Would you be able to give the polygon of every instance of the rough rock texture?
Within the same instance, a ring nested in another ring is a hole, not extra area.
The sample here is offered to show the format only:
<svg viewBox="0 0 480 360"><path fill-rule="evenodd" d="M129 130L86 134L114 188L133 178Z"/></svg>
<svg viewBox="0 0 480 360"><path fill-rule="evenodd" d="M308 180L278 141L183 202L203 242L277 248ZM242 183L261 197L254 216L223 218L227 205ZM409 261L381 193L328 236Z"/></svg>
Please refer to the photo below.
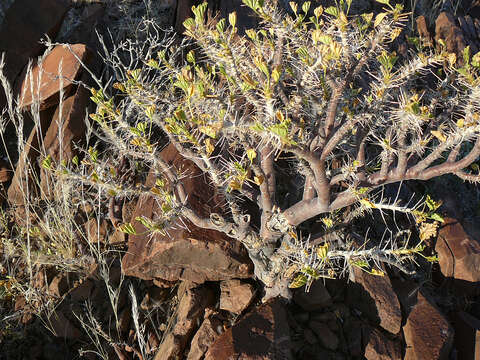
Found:
<svg viewBox="0 0 480 360"><path fill-rule="evenodd" d="M441 12L437 18L435 26L435 40L438 42L441 38L446 44L446 48L448 52L455 53L458 61L462 62L462 57L463 49L467 46L461 29L457 24L453 15L447 12Z"/></svg>
<svg viewBox="0 0 480 360"><path fill-rule="evenodd" d="M223 330L223 325L221 321L217 317L215 314L211 314L203 321L192 340L189 352L186 360L199 360L203 359L204 355L208 350L211 345L216 340Z"/></svg>
<svg viewBox="0 0 480 360"><path fill-rule="evenodd" d="M45 57L42 62L32 67L31 74L27 74L27 69L25 69L20 77L16 88L16 92L20 97L20 107L26 108L38 100L40 103L41 110L58 104L60 89L67 95L73 86L72 81L78 79L82 71L81 65L78 59L85 64L88 60L88 52L85 45L81 44L76 44L68 46L70 47L58 45L49 53ZM32 93L32 83L33 85L33 96Z"/></svg>
<svg viewBox="0 0 480 360"><path fill-rule="evenodd" d="M39 126L34 127L25 143L25 148L18 161L16 167L12 181L8 189L8 201L12 206L23 207L27 194L32 197L38 196L38 190L33 179L36 172L38 177L38 167L35 160L40 154L38 150L52 116L52 110L47 110L40 113L40 119ZM22 219L22 214L17 210L17 218Z"/></svg>
<svg viewBox="0 0 480 360"><path fill-rule="evenodd" d="M54 162L66 161L68 164L77 153L76 146L83 144L86 130L85 117L87 113L87 106L89 102L89 91L82 87L79 87L74 95L68 98L62 102L61 115L60 112L60 107L57 108L44 139L44 145L47 155L50 155ZM51 177L47 175L47 170L41 170L41 187L43 191L42 195L49 197L53 194L51 181L54 181Z"/></svg>
<svg viewBox="0 0 480 360"><path fill-rule="evenodd" d="M446 277L451 277L459 280L463 280L471 282L480 282L480 244L478 240L474 239L467 234L459 222L451 218L447 218L439 232L435 249L438 255L441 272Z"/></svg>
<svg viewBox="0 0 480 360"><path fill-rule="evenodd" d="M233 279L220 282L221 297L220 295L220 309L232 312L232 313L239 314L249 305L254 295L254 290L253 286L247 283L243 283L237 279Z"/></svg>
<svg viewBox="0 0 480 360"><path fill-rule="evenodd" d="M365 347L365 353L364 355L367 360L401 360L402 358L401 346L399 342L391 339L386 336L382 332L377 329L372 329L366 337L366 340L364 337Z"/></svg>
<svg viewBox="0 0 480 360"><path fill-rule="evenodd" d="M454 331L446 319L437 308L433 305L419 292L417 296L417 302L411 311L403 328L406 346L405 360L429 360L433 359L444 360L448 359L452 347L454 335Z"/></svg>
<svg viewBox="0 0 480 360"><path fill-rule="evenodd" d="M168 230L168 235L164 236L159 234L152 237L145 233L146 228L136 220L134 226L138 235L129 235L128 250L122 261L125 274L148 280L156 278L170 281L183 280L189 280L198 283L236 278L246 278L252 275L252 265L244 248L240 243L217 231L200 229L195 226L185 219L186 226ZM221 204L215 197L213 191L205 181L199 169L191 162L180 156L173 145L169 145L159 154L163 159L179 171L185 174L183 181L190 206L203 216L208 216L211 211L218 211ZM142 196L139 200L133 218L144 216L152 219L159 208L152 196ZM147 183L153 183L153 177L149 176Z"/></svg>
<svg viewBox="0 0 480 360"><path fill-rule="evenodd" d="M360 310L372 321L379 324L383 328L393 334L399 333L401 326L402 315L399 301L394 291L389 277L387 274L383 277L373 276L365 272L358 268L355 268L354 271L356 283L362 286L366 293L359 291L352 286L349 290L349 303L354 307ZM372 299L374 304L371 304Z"/></svg>
<svg viewBox="0 0 480 360"><path fill-rule="evenodd" d="M182 355L183 351L191 339L193 332L204 315L205 309L214 303L214 296L213 291L206 287L201 285L201 286L194 288L182 290L182 288L179 289L179 295L180 301L178 307L175 324L172 330L166 335L165 340L161 343L154 360L173 360L177 359Z"/></svg>
<svg viewBox="0 0 480 360"><path fill-rule="evenodd" d="M422 15L417 17L416 21L417 29L419 36L424 39L426 43L424 44L431 46L433 43L432 37L428 29L426 21L425 16Z"/></svg>
<svg viewBox="0 0 480 360"><path fill-rule="evenodd" d="M240 321L221 335L216 340L205 355L205 360L217 360L238 359L247 360L251 359L260 360L275 359L282 360L291 359L290 346L290 338L286 312L282 301L277 298L271 300L257 308L251 313L247 315Z"/></svg>
<svg viewBox="0 0 480 360"><path fill-rule="evenodd" d="M319 310L323 308L332 304L332 300L330 295L325 287L321 281L314 281L310 288L309 292L305 292L305 288L301 288L295 291L293 299L302 308L307 311L312 311Z"/></svg>

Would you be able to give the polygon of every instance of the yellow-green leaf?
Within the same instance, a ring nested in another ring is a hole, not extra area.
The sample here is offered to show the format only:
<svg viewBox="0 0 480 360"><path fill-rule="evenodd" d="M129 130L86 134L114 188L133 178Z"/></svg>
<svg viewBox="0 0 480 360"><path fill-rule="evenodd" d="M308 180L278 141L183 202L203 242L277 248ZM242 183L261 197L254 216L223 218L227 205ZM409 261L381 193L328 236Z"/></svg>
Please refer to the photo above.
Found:
<svg viewBox="0 0 480 360"><path fill-rule="evenodd" d="M385 13L379 13L376 17L374 23L374 27L377 27L383 20L388 14L388 13L383 12Z"/></svg>

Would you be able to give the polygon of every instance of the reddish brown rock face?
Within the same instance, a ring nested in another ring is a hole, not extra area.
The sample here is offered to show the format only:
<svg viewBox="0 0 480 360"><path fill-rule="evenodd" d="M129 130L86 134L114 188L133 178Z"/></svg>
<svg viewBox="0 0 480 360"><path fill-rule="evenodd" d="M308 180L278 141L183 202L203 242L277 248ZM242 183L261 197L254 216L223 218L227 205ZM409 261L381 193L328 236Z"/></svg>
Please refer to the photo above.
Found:
<svg viewBox="0 0 480 360"><path fill-rule="evenodd" d="M289 327L285 310L280 300L274 299L262 305L246 316L239 322L220 336L216 340L205 355L205 360L222 360L233 359L254 360L280 359L284 360L291 359Z"/></svg>
<svg viewBox="0 0 480 360"><path fill-rule="evenodd" d="M467 46L462 31L456 22L454 17L450 13L442 12L438 17L435 24L435 39L437 42L441 39L445 42L447 51L450 52L455 53L460 61L462 61L462 55L463 49Z"/></svg>
<svg viewBox="0 0 480 360"><path fill-rule="evenodd" d="M364 340L367 344L365 350L365 358L368 360L398 360L402 359L401 352L401 347L399 342L391 339L386 336L380 331L376 329L372 329L368 334Z"/></svg>
<svg viewBox="0 0 480 360"><path fill-rule="evenodd" d="M227 280L220 283L221 294L220 299L220 309L232 312L233 313L238 314L242 313L245 309L250 303L254 295L254 290L253 286L247 283L243 283L237 279L233 279L231 280Z"/></svg>
<svg viewBox="0 0 480 360"><path fill-rule="evenodd" d="M185 348L190 342L194 331L198 326L204 316L205 309L214 304L215 297L213 291L203 285L189 289L184 289L184 283L179 289L178 296L180 300L177 310L176 317L176 322L171 331L166 335L164 340L160 345L159 349L154 359L157 360L173 360L181 358Z"/></svg>
<svg viewBox="0 0 480 360"><path fill-rule="evenodd" d="M461 224L454 219L448 218L445 221L444 226L440 229L435 249L438 253L440 267L442 274L446 277L451 277L459 280L463 280L471 282L480 282L480 244L477 240L470 237L464 230Z"/></svg>
<svg viewBox="0 0 480 360"><path fill-rule="evenodd" d="M448 359L452 345L454 332L445 318L436 307L429 302L421 293L418 293L417 304L413 307L403 328L405 338L406 346L405 360L429 360L433 359L444 360Z"/></svg>
<svg viewBox="0 0 480 360"><path fill-rule="evenodd" d="M157 278L170 281L183 280L188 280L198 283L236 278L246 278L252 276L252 265L244 248L240 243L217 231L197 228L185 218L184 225L180 224L174 229L169 230L165 236L159 234L152 237L146 232L146 228L138 221L134 221L134 226L137 234L129 237L128 250L122 261L125 274L148 280ZM182 179L188 198L189 205L203 216L208 216L210 212L220 211L222 205L221 200L215 198L213 189L208 185L200 171L194 164L180 156L172 144L161 152L162 158L186 176ZM142 196L138 201L133 218L144 216L151 219L159 209L155 199L150 196Z"/></svg>
<svg viewBox="0 0 480 360"><path fill-rule="evenodd" d="M40 44L40 40L47 34L51 38L55 37L66 13L70 7L70 2L65 0L16 0L8 9L0 29L0 53L5 52L5 59L6 67L4 70L9 81L13 83L16 77L27 63L29 58L39 55L44 47ZM0 106L4 100L3 89L0 92Z"/></svg>
<svg viewBox="0 0 480 360"><path fill-rule="evenodd" d="M74 95L63 101L60 114L60 107L57 108L46 133L43 143L46 151L46 155L50 155L55 162L64 161L69 162L77 153L75 146L81 144L85 137L86 127L85 118L89 101L89 91L82 87L79 87ZM50 196L52 184L49 183L54 179L47 180L47 171L42 168L40 179L41 179L42 195Z"/></svg>
<svg viewBox="0 0 480 360"><path fill-rule="evenodd" d="M400 330L402 317L401 316L401 310L399 301L393 289L389 276L385 272L385 277L373 276L355 267L355 282L361 285L368 295L373 301L377 313L375 314L365 308L367 301L361 301L357 304L353 303L351 305L360 308L373 322L378 322L381 327L393 334L397 334Z"/></svg>
<svg viewBox="0 0 480 360"><path fill-rule="evenodd" d="M32 69L29 75L25 69L19 79L18 86L16 93L20 95L20 107L25 108L31 106L35 101L39 101L41 110L45 109L58 104L60 90L67 94L73 86L72 81L78 78L82 70L80 62L87 63L88 53L86 47L82 44L70 45L70 49L65 46L56 46L43 60L40 64L36 64Z"/></svg>

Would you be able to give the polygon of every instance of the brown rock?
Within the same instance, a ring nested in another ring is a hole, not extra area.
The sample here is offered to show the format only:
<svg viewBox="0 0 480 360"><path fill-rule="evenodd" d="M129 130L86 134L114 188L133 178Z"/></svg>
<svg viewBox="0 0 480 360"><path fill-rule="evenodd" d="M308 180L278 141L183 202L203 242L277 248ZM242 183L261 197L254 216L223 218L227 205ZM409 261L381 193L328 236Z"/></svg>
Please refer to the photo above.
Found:
<svg viewBox="0 0 480 360"><path fill-rule="evenodd" d="M474 282L480 282L480 244L477 240L470 237L464 230L461 224L457 221L448 217L439 232L435 249L438 253L439 263L442 274L446 277L452 277L456 279Z"/></svg>
<svg viewBox="0 0 480 360"><path fill-rule="evenodd" d="M339 344L339 340L337 336L329 329L328 325L318 321L313 320L309 322L309 326L318 337L322 346L328 349L332 350L336 350Z"/></svg>
<svg viewBox="0 0 480 360"><path fill-rule="evenodd" d="M204 315L205 308L210 306L215 302L213 292L205 286L200 286L195 288L187 289L183 292L179 288L179 292L180 301L177 310L176 322L172 330L166 336L164 340L160 345L154 360L171 360L178 359L191 339L193 332Z"/></svg>
<svg viewBox="0 0 480 360"><path fill-rule="evenodd" d="M293 299L296 303L306 311L314 311L319 310L323 308L332 304L332 300L330 295L325 287L321 281L315 281L310 287L309 292L307 292L302 288L295 291Z"/></svg>
<svg viewBox="0 0 480 360"><path fill-rule="evenodd" d="M360 285L366 293L352 287L349 290L349 304L358 309L373 322L378 324L386 330L394 334L399 333L401 326L401 310L399 301L393 289L389 276L385 272L385 276L373 276L358 268L354 267L355 282ZM353 291L357 294L352 294Z"/></svg>
<svg viewBox="0 0 480 360"><path fill-rule="evenodd" d="M427 46L432 46L433 42L432 37L428 29L426 21L425 16L421 15L422 16L418 16L416 20L417 30L421 38L424 39L426 47Z"/></svg>
<svg viewBox="0 0 480 360"><path fill-rule="evenodd" d="M217 231L198 228L185 219L186 226L178 226L174 229L169 229L167 235L156 234L152 237L146 232L146 228L137 220L133 224L138 235L129 235L128 250L122 261L125 274L129 276L134 276L147 280L158 278L169 281L188 280L200 283L207 281L216 281L234 278L246 278L252 275L252 265L242 244ZM161 152L160 156L168 163L179 171L189 175L182 180L189 200L189 205L202 216L209 216L211 210L218 209L221 204L215 197L213 191L204 180L199 169L191 162L180 156L172 144ZM143 216L152 219L158 210L158 205L152 196L142 196L138 201L133 218ZM147 184L153 183L153 176L149 176Z"/></svg>
<svg viewBox="0 0 480 360"><path fill-rule="evenodd" d="M437 18L436 22L435 35L435 39L437 42L441 39L445 41L446 45L447 52L455 53L459 62L462 63L462 54L466 44L462 31L457 24L453 15L447 12L441 12Z"/></svg>
<svg viewBox="0 0 480 360"><path fill-rule="evenodd" d="M233 313L238 314L242 313L245 308L249 305L254 295L254 291L253 286L247 283L243 283L237 279L233 279L220 282L221 297L220 295L220 309L232 312Z"/></svg>
<svg viewBox="0 0 480 360"><path fill-rule="evenodd" d="M87 240L92 244L97 244L98 242L105 243L107 239L108 229L108 224L107 220L103 219L99 221L95 218L89 220L83 225L87 236Z"/></svg>
<svg viewBox="0 0 480 360"><path fill-rule="evenodd" d="M457 358L464 360L480 360L480 320L465 312L462 311L457 313L453 314L452 318L455 331L454 343L457 353Z"/></svg>
<svg viewBox="0 0 480 360"><path fill-rule="evenodd" d="M84 87L79 87L75 95L68 98L62 102L61 115L59 106L55 112L44 139L44 147L46 151L46 155L50 155L55 163L62 161L69 163L77 153L75 146L83 144L86 130L85 118L89 101L89 93ZM43 169L41 172L41 186L44 197L49 198L53 197L55 193L53 190L55 181L52 177L48 175L48 170Z"/></svg>
<svg viewBox="0 0 480 360"><path fill-rule="evenodd" d="M33 128L25 144L25 148L18 161L13 178L8 190L8 200L10 204L19 208L17 211L17 220L21 220L23 216L20 209L25 206L25 200L27 199L27 195L31 197L39 197L37 182L34 179L38 177L38 165L36 161L40 154L39 150L41 142L52 116L52 110L47 110L40 113L40 123Z"/></svg>
<svg viewBox="0 0 480 360"><path fill-rule="evenodd" d="M0 159L0 183L4 183L9 181L11 178L12 177L13 173L11 170L9 163L7 161Z"/></svg>
<svg viewBox="0 0 480 360"><path fill-rule="evenodd" d="M421 292L418 292L416 304L411 311L403 328L406 346L405 360L429 360L433 359L444 360L448 359L452 346L454 333L453 329L440 311L425 298Z"/></svg>
<svg viewBox="0 0 480 360"><path fill-rule="evenodd" d="M286 313L284 306L277 297L262 305L246 316L236 324L221 335L216 340L205 355L205 360L224 360L228 359L259 360L275 359L282 360L291 359L289 328Z"/></svg>
<svg viewBox="0 0 480 360"><path fill-rule="evenodd" d="M27 74L26 68L20 76L16 92L20 97L20 107L25 108L30 106L36 101L40 101L40 109L42 110L58 104L60 91L67 95L73 87L72 81L78 79L82 71L81 65L78 59L83 63L87 63L88 57L88 53L84 44L75 44L68 47L65 45L58 45L48 54L43 58L43 62L32 67L31 74ZM32 93L32 82L33 84L33 96ZM58 68L61 63L61 69Z"/></svg>
<svg viewBox="0 0 480 360"><path fill-rule="evenodd" d="M68 275L61 274L57 274L52 280L49 285L48 290L49 294L50 294L57 297L61 297L69 290L69 286Z"/></svg>
<svg viewBox="0 0 480 360"><path fill-rule="evenodd" d="M5 13L5 17L0 30L0 53L5 52L5 60L6 66L4 70L8 80L13 85L16 78L27 63L29 59L40 54L44 47L40 43L40 39L47 35L51 38L55 38L65 15L70 7L70 1L64 0L15 0ZM0 91L0 109L5 103L5 96L2 88Z"/></svg>
<svg viewBox="0 0 480 360"><path fill-rule="evenodd" d="M380 331L377 329L372 329L366 337L369 339L364 339L364 342L366 342L365 353L364 355L367 360L401 360L402 358L401 346L399 342L391 339L386 336Z"/></svg>
<svg viewBox="0 0 480 360"><path fill-rule="evenodd" d="M221 320L213 314L205 319L196 333L192 340L189 353L188 352L187 360L199 360L203 359L204 355L208 350L211 345L217 338L223 329L223 325Z"/></svg>

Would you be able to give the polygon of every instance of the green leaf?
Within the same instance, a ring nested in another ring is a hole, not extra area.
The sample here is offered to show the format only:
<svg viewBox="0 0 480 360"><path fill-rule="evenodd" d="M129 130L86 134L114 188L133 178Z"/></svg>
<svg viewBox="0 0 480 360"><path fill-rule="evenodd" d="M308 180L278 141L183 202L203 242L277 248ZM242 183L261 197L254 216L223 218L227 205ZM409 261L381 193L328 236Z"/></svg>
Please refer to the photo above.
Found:
<svg viewBox="0 0 480 360"><path fill-rule="evenodd" d="M374 23L374 27L377 27L383 20L383 19L389 14L385 12L383 13L379 13L376 17Z"/></svg>
<svg viewBox="0 0 480 360"><path fill-rule="evenodd" d="M299 288L303 286L307 283L307 279L306 275L302 274L298 274L295 279L289 284L289 288Z"/></svg>
<svg viewBox="0 0 480 360"><path fill-rule="evenodd" d="M201 4L195 7L196 6L192 6L192 11L195 17L195 22L198 24L202 24L204 20L204 16L207 8L207 2L205 2Z"/></svg>
<svg viewBox="0 0 480 360"><path fill-rule="evenodd" d="M190 63L194 64L195 62L195 56L193 50L191 50L187 53L186 58L189 63Z"/></svg>
<svg viewBox="0 0 480 360"><path fill-rule="evenodd" d="M137 234L135 229L131 223L125 223L121 225L118 228L121 232L133 235Z"/></svg>
<svg viewBox="0 0 480 360"><path fill-rule="evenodd" d="M219 33L223 33L225 30L226 20L224 19L222 19L218 21L216 25L216 28Z"/></svg>
<svg viewBox="0 0 480 360"><path fill-rule="evenodd" d="M331 6L329 7L324 10L325 12L326 13L333 16L337 17L339 16L339 12L337 8L335 6Z"/></svg>
<svg viewBox="0 0 480 360"><path fill-rule="evenodd" d="M48 156L42 160L41 165L44 169L51 170L52 168L52 159L50 155L46 155Z"/></svg>
<svg viewBox="0 0 480 360"><path fill-rule="evenodd" d="M251 163L253 163L254 158L255 159L257 155L255 149L254 149L251 148L246 151L247 156Z"/></svg>
<svg viewBox="0 0 480 360"><path fill-rule="evenodd" d="M183 23L183 27L184 25L185 29L190 30L192 31L195 27L196 26L195 21L193 18L187 18Z"/></svg>
<svg viewBox="0 0 480 360"><path fill-rule="evenodd" d="M308 12L310 8L311 2L309 1L307 1L303 3L302 8L302 9L305 14L308 13Z"/></svg>
<svg viewBox="0 0 480 360"><path fill-rule="evenodd" d="M429 216L430 219L438 221L442 223L444 222L444 218L439 214L438 213L434 213Z"/></svg>

